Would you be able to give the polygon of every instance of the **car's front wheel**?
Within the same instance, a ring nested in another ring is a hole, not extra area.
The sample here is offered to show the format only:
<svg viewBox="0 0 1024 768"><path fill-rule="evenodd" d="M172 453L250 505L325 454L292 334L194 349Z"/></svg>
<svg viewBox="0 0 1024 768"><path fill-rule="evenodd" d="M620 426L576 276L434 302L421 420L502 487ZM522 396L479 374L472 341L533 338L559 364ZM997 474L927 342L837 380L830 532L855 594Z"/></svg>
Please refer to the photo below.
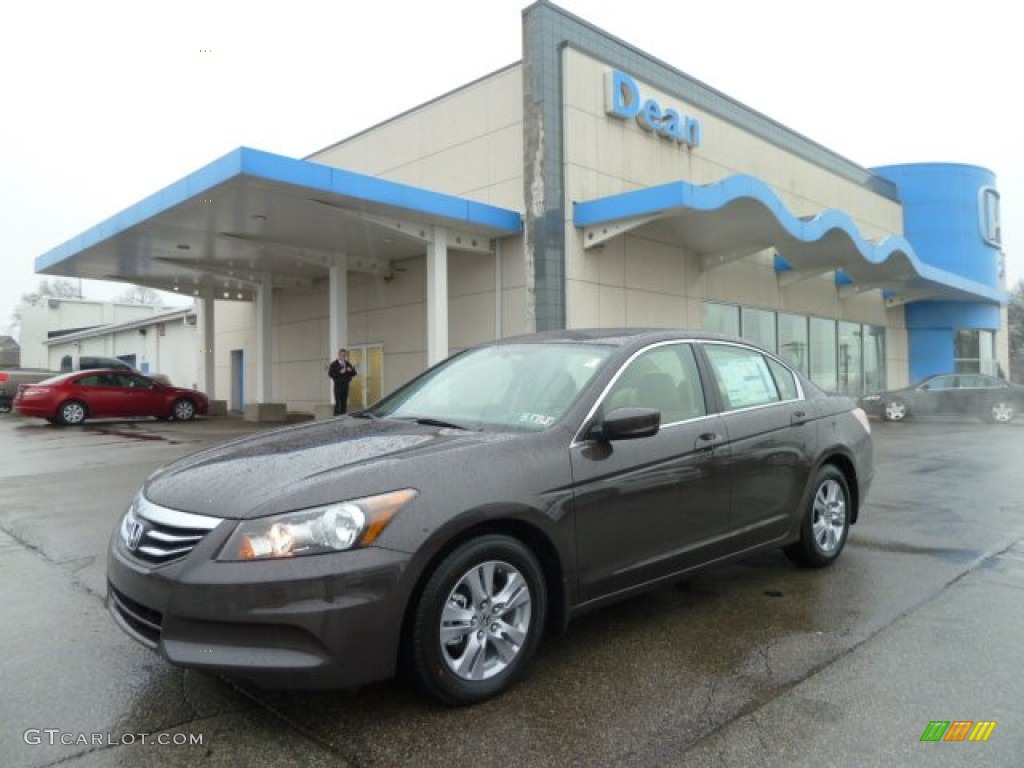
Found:
<svg viewBox="0 0 1024 768"><path fill-rule="evenodd" d="M814 567L822 567L830 565L837 559L844 547L848 536L851 515L853 511L850 491L845 477L839 469L831 465L826 465L819 470L815 478L812 496L801 523L799 540L784 549L785 554L797 564Z"/></svg>
<svg viewBox="0 0 1024 768"><path fill-rule="evenodd" d="M83 423L87 414L86 409L84 404L80 402L71 400L64 403L58 408L57 419L61 424L74 426Z"/></svg>
<svg viewBox="0 0 1024 768"><path fill-rule="evenodd" d="M1016 414L1013 404L1005 401L997 401L990 406L985 415L988 420L993 423L1008 423L1013 420Z"/></svg>
<svg viewBox="0 0 1024 768"><path fill-rule="evenodd" d="M903 421L908 416L908 408L905 402L899 399L895 399L884 402L883 410L883 416L887 421L896 422Z"/></svg>
<svg viewBox="0 0 1024 768"><path fill-rule="evenodd" d="M448 705L468 705L487 699L505 690L523 670L536 648L543 630L547 601L544 574L535 556L521 541L508 536L491 534L470 540L459 546L440 563L429 578L414 611L409 640L411 668L421 686L431 695Z"/></svg>
<svg viewBox="0 0 1024 768"><path fill-rule="evenodd" d="M173 418L177 420L184 421L190 420L195 416L196 410L194 403L190 400L186 399L180 399L174 402L172 409Z"/></svg>

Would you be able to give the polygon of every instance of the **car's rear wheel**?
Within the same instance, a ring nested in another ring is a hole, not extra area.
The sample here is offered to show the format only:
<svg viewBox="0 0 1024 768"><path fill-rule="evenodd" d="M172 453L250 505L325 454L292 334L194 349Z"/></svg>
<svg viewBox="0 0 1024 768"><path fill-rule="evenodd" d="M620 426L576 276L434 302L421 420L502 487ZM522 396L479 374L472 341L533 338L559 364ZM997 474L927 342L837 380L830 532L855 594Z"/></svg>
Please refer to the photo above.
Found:
<svg viewBox="0 0 1024 768"><path fill-rule="evenodd" d="M537 647L545 621L547 597L543 572L534 554L519 540L503 535L485 535L463 543L444 559L431 574L415 607L409 641L411 668L419 683L430 694L448 705L465 705L478 702L502 692L519 676Z"/></svg>
<svg viewBox="0 0 1024 768"><path fill-rule="evenodd" d="M907 416L909 411L905 401L898 399L894 399L885 402L883 409L883 416L887 421L896 422L903 421Z"/></svg>
<svg viewBox="0 0 1024 768"><path fill-rule="evenodd" d="M174 419L182 421L187 421L195 417L196 409L194 403L190 400L182 398L174 402L172 409Z"/></svg>
<svg viewBox="0 0 1024 768"><path fill-rule="evenodd" d="M994 423L1008 423L1013 420L1016 414L1015 408L1011 403L1004 401L997 401L991 405L986 414L987 419Z"/></svg>
<svg viewBox="0 0 1024 768"><path fill-rule="evenodd" d="M57 413L57 421L62 424L67 425L78 425L84 422L87 415L87 411L85 405L78 401L71 400L63 403L59 406Z"/></svg>
<svg viewBox="0 0 1024 768"><path fill-rule="evenodd" d="M852 510L851 496L845 475L833 465L826 465L819 470L814 480L813 493L800 527L800 539L783 550L791 560L801 565L819 567L831 565L838 557L844 548L848 535Z"/></svg>

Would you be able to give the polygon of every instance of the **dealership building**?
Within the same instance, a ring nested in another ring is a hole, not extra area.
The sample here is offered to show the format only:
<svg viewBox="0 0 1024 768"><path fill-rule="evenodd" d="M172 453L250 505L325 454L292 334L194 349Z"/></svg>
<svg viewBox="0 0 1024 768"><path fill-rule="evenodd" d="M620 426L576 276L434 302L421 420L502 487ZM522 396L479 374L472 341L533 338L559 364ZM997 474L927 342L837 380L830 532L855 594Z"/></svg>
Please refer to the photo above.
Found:
<svg viewBox="0 0 1024 768"><path fill-rule="evenodd" d="M561 328L640 326L701 328L747 336L772 350L827 389L854 394L899 385L933 372L1009 370L998 192L993 171L950 161L864 168L546 1L523 10L522 60L299 160L240 147L36 259L41 274L123 281L196 297L198 321L195 361L200 387L253 419L283 419L286 411L329 412L328 362L341 345L349 348L361 374L353 384L350 407L374 400L453 352L493 338Z"/></svg>

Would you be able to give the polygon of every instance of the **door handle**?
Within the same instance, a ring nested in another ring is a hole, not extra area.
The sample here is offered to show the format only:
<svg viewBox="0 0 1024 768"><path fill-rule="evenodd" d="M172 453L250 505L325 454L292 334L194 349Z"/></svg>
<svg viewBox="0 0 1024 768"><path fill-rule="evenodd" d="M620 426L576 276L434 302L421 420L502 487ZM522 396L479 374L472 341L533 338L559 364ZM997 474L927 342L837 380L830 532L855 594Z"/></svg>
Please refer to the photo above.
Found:
<svg viewBox="0 0 1024 768"><path fill-rule="evenodd" d="M718 443L722 442L721 436L716 433L709 432L698 435L695 445L695 449L699 451L703 451L707 452L712 450Z"/></svg>
<svg viewBox="0 0 1024 768"><path fill-rule="evenodd" d="M807 416L805 411L797 411L791 414L791 425L797 425L805 423L807 420Z"/></svg>

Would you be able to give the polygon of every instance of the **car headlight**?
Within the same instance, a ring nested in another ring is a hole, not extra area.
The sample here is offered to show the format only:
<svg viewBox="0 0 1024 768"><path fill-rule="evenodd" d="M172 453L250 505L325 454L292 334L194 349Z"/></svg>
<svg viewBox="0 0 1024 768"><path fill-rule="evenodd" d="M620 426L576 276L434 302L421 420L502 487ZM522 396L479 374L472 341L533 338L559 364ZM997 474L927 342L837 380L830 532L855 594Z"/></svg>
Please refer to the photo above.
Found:
<svg viewBox="0 0 1024 768"><path fill-rule="evenodd" d="M383 494L330 504L275 516L242 522L231 536L218 557L222 561L262 560L342 551L368 546L374 542L401 508L419 494L415 489L408 488Z"/></svg>
<svg viewBox="0 0 1024 768"><path fill-rule="evenodd" d="M870 395L862 396L861 401L864 402L871 402L880 400L881 396L877 394Z"/></svg>

